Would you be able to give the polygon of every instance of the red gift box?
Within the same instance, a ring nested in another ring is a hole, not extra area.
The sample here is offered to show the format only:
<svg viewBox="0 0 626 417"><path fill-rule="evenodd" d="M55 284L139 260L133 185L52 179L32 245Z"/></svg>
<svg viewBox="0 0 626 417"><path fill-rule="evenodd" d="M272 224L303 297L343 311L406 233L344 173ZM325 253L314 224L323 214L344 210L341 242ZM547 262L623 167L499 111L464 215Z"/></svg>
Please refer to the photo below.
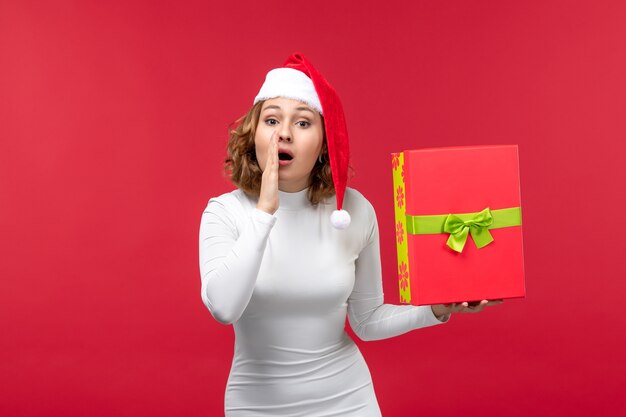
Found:
<svg viewBox="0 0 626 417"><path fill-rule="evenodd" d="M394 199L396 218L396 240L398 251L398 274L401 302L417 305L428 305L455 302L525 297L518 157L517 145L437 148L405 151L393 154L394 184Z"/></svg>

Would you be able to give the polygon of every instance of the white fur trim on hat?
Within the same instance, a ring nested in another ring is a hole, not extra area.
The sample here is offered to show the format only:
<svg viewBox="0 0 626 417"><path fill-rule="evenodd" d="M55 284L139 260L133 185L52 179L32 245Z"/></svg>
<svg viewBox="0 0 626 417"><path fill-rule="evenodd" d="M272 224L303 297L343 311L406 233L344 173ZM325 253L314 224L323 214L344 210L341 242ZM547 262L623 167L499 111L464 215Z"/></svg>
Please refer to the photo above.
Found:
<svg viewBox="0 0 626 417"><path fill-rule="evenodd" d="M264 83L254 100L254 104L263 100L279 97L289 98L301 101L313 108L323 115L323 110L312 80L302 72L292 68L277 68L268 72Z"/></svg>

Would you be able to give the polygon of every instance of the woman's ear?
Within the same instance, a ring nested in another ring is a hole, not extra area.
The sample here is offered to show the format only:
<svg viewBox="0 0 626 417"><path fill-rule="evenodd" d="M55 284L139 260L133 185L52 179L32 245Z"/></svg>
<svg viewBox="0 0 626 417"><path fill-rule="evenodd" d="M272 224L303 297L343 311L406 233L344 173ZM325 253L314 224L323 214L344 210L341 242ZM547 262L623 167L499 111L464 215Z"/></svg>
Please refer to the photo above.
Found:
<svg viewBox="0 0 626 417"><path fill-rule="evenodd" d="M328 150L326 141L324 140L320 153L318 156L318 160L317 158L318 163L323 164L328 160Z"/></svg>

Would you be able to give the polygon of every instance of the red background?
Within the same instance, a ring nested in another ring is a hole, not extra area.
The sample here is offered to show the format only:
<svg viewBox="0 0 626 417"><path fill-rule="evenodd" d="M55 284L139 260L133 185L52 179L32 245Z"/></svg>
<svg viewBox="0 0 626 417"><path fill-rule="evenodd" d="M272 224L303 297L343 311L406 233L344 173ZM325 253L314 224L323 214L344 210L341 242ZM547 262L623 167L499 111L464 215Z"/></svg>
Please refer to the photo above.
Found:
<svg viewBox="0 0 626 417"><path fill-rule="evenodd" d="M228 124L247 110L267 71L296 49L307 55L340 92L347 113L356 175L350 184L368 197L378 211L387 302L397 302L390 152L417 147L512 143L520 146L527 299L507 302L478 315L455 315L450 323L381 342L359 343L371 369L384 415L578 416L626 413L622 388L626 386L624 293L626 289L622 222L626 127L626 3L622 1L324 1L314 2L38 1L0 1L0 413L4 416L221 416L224 390L233 348L233 330L214 321L201 303L197 243L200 216L209 197L232 189L221 173Z"/></svg>

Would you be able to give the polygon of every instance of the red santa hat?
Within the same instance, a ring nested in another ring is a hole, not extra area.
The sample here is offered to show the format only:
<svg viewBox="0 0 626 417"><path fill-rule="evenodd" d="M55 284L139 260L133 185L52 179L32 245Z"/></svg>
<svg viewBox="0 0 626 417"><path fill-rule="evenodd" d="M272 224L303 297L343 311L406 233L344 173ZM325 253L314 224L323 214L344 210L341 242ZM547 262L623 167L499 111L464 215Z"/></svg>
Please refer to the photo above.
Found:
<svg viewBox="0 0 626 417"><path fill-rule="evenodd" d="M298 53L294 53L285 62L282 68L273 69L267 74L266 79L253 103L272 98L281 97L295 99L301 101L318 111L324 118L325 130L332 177L336 195L337 207L331 215L331 223L335 228L344 229L350 225L350 215L342 208L348 173L349 151L349 143L347 129L342 105L338 95L332 86L328 82L312 65L304 56Z"/></svg>

